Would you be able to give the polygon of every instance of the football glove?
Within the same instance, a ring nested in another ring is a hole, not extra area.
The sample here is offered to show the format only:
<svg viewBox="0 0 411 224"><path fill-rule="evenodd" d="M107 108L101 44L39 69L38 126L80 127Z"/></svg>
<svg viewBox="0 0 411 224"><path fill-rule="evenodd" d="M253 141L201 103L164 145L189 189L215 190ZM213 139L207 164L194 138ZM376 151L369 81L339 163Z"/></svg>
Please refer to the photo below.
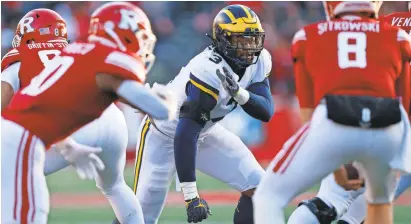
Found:
<svg viewBox="0 0 411 224"><path fill-rule="evenodd" d="M224 75L223 75L218 68L216 71L216 73L219 78L221 81L224 88L228 93L230 96L235 97L239 91L239 87L238 83L235 79L233 75L230 73L226 67L223 67L222 69L224 73Z"/></svg>
<svg viewBox="0 0 411 224"><path fill-rule="evenodd" d="M186 200L187 219L188 223L195 223L200 222L203 220L207 219L210 214L211 216L211 212L207 203L204 199L196 197L196 198L190 200Z"/></svg>
<svg viewBox="0 0 411 224"><path fill-rule="evenodd" d="M101 160L95 153L101 152L103 150L99 147L92 147L81 144L78 143L71 138L68 138L52 146L54 149L62 154L65 160L72 164L76 171L78 175L81 179L95 179L98 175L98 170L104 170L105 167L103 162Z"/></svg>

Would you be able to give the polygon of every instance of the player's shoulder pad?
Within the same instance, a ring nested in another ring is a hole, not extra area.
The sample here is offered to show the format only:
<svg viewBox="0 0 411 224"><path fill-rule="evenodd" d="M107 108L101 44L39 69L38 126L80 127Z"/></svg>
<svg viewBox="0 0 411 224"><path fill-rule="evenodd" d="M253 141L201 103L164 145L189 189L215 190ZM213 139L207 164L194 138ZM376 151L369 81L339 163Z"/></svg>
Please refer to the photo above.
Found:
<svg viewBox="0 0 411 224"><path fill-rule="evenodd" d="M12 64L20 61L20 55L19 51L15 48L11 50L2 58L1 65L1 71L2 71L6 68Z"/></svg>
<svg viewBox="0 0 411 224"><path fill-rule="evenodd" d="M272 67L272 60L271 55L267 49L266 51L265 47L261 52L259 61L260 60L261 60L263 64L264 72L265 77L268 77L270 75Z"/></svg>
<svg viewBox="0 0 411 224"><path fill-rule="evenodd" d="M293 40L292 38L292 43L293 45L300 41L305 41L307 40L306 33L304 28L301 28L301 29L297 31L294 35Z"/></svg>
<svg viewBox="0 0 411 224"><path fill-rule="evenodd" d="M218 98L219 90L221 87L221 82L216 74L216 70L221 68L225 65L225 61L216 53L212 49L208 48L193 58L188 64L185 68L190 72L190 82L197 87L203 91L209 94L217 100Z"/></svg>
<svg viewBox="0 0 411 224"><path fill-rule="evenodd" d="M113 65L130 72L137 76L140 81L143 82L145 81L146 77L145 73L145 69L142 63L142 62L132 55L128 54L127 53L115 50L111 50L113 51L108 52L106 57L104 61L106 64L110 64Z"/></svg>
<svg viewBox="0 0 411 224"><path fill-rule="evenodd" d="M272 67L272 62L270 53L264 48L261 52L257 63L258 67L255 71L255 75L254 73L253 76L251 83L261 82L270 75Z"/></svg>
<svg viewBox="0 0 411 224"><path fill-rule="evenodd" d="M301 56L303 55L303 46L306 45L302 43L305 43L307 41L307 37L306 30L304 27L296 32L292 40L292 45L291 52L293 59L294 60L295 60Z"/></svg>

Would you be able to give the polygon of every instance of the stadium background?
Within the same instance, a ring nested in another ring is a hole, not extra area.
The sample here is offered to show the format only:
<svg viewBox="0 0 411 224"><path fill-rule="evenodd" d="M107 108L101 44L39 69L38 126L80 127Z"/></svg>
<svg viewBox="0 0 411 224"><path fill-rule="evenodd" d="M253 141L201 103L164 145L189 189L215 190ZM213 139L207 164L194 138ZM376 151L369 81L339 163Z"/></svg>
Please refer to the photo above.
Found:
<svg viewBox="0 0 411 224"><path fill-rule="evenodd" d="M239 108L223 120L223 125L238 135L250 148L257 158L263 165L272 158L286 140L301 124L298 115L298 104L294 96L294 90L292 64L290 56L290 45L293 34L304 25L325 19L323 7L321 2L241 2L251 8L258 14L266 32L265 47L272 54L273 66L270 78L273 96L275 100L276 114L268 124L264 124L248 116ZM167 83L177 75L182 66L211 43L204 33L211 33L211 28L214 17L220 9L227 5L239 2L133 2L144 10L149 17L158 40L155 48L156 62L149 75L149 82ZM50 223L109 223L114 216L108 204L95 187L93 181L80 181L70 167L48 177L49 188L51 193L51 206ZM36 8L48 8L57 11L67 22L69 39L72 41L87 33L89 20L91 12L105 2L3 2L1 4L1 56L3 57L11 47L11 43L17 24L22 16L29 11ZM214 215L204 223L230 223L238 195L225 185L199 173L199 188L211 205ZM125 114L129 131L128 157L129 162L126 168L126 181L131 184L137 129L142 116L126 105L119 105ZM160 223L181 223L185 220L183 200L180 193L169 193L167 205L161 219ZM399 200L396 210L396 223L411 223L411 214L405 212L410 209L410 192ZM397 11L407 11L407 2L385 2L380 13L385 14ZM313 188L310 192L314 192L318 188Z"/></svg>

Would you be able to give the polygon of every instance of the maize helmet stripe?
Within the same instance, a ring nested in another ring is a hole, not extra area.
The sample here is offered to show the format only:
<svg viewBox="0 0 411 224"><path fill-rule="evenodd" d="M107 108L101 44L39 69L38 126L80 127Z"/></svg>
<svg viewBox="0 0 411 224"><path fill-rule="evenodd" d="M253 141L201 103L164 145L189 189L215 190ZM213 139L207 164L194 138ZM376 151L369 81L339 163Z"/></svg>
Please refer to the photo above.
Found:
<svg viewBox="0 0 411 224"><path fill-rule="evenodd" d="M220 13L216 19L219 23L228 23L226 24L232 23L232 21L227 14L223 13Z"/></svg>
<svg viewBox="0 0 411 224"><path fill-rule="evenodd" d="M236 24L219 24L220 27L225 30L229 30L229 32L235 33L240 32L244 32L248 30L246 29L250 29L256 31L263 32L264 30L261 25L262 24L256 23L251 23L253 24L247 23L238 23Z"/></svg>
<svg viewBox="0 0 411 224"><path fill-rule="evenodd" d="M251 20L253 19L253 17L251 13L249 12L248 8L242 5L239 6L244 10L244 11L246 14L248 19Z"/></svg>
<svg viewBox="0 0 411 224"><path fill-rule="evenodd" d="M236 18L235 17L232 13L232 12L227 9L223 11L225 12L224 13L230 18L231 22L232 23L236 22Z"/></svg>

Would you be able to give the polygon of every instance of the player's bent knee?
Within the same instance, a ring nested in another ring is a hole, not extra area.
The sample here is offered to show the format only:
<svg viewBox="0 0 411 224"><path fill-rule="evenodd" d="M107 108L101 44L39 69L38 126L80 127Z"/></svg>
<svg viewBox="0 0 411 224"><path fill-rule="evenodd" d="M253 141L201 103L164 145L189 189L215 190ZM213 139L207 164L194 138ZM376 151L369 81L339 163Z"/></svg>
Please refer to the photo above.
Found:
<svg viewBox="0 0 411 224"><path fill-rule="evenodd" d="M319 198L315 197L315 198L309 200L305 200L300 203L299 202L299 206L306 206L317 218L319 223L322 224L330 224L336 219L337 215L336 211L333 207L329 207L326 203Z"/></svg>
<svg viewBox="0 0 411 224"><path fill-rule="evenodd" d="M109 196L113 194L113 192L124 189L124 187L128 187L125 181L124 180L120 180L114 183L109 185L105 184L98 184L100 183L96 182L96 187L100 189L100 190L104 196Z"/></svg>
<svg viewBox="0 0 411 224"><path fill-rule="evenodd" d="M276 206L285 207L291 199L288 195L289 194L284 194L284 192L278 188L273 188L273 186L269 184L265 183L262 183L256 188L254 193L252 197L253 198L253 202L258 201L266 201L268 204L267 200L273 201L274 202Z"/></svg>

